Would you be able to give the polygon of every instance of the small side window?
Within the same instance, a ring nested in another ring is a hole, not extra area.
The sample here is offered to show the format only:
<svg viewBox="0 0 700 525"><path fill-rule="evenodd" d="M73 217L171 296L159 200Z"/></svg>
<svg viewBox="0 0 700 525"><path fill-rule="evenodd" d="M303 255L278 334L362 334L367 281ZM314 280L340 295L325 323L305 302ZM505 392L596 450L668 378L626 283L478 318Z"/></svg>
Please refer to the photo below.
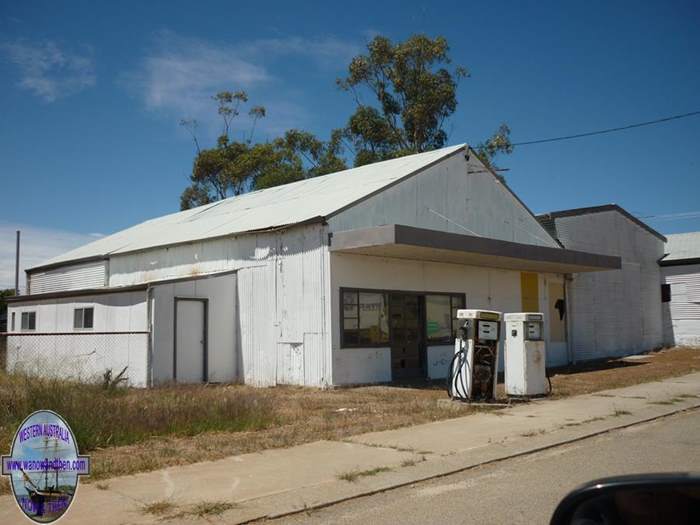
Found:
<svg viewBox="0 0 700 525"><path fill-rule="evenodd" d="M661 299L662 303L666 303L671 301L671 288L670 284L661 284Z"/></svg>
<svg viewBox="0 0 700 525"><path fill-rule="evenodd" d="M32 331L36 329L36 312L21 312L21 330L27 330Z"/></svg>
<svg viewBox="0 0 700 525"><path fill-rule="evenodd" d="M93 306L88 308L76 308L74 311L74 329L89 329L93 328L94 310Z"/></svg>
<svg viewBox="0 0 700 525"><path fill-rule="evenodd" d="M16 321L16 313L14 312L12 312L11 317L11 326L10 331L14 332L15 331Z"/></svg>

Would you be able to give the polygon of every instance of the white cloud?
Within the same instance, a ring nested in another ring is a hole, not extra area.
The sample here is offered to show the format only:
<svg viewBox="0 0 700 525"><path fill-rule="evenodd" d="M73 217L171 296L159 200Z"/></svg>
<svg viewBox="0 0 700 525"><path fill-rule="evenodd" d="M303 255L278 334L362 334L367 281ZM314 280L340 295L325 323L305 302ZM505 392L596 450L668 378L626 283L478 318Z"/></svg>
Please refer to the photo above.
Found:
<svg viewBox="0 0 700 525"><path fill-rule="evenodd" d="M87 49L84 54L73 53L60 48L56 43L51 41L30 43L24 40L18 40L13 42L0 43L0 51L6 56L8 60L16 65L20 72L19 86L30 91L47 102L52 102L60 98L74 94L95 85L96 81L95 66L91 50Z"/></svg>
<svg viewBox="0 0 700 525"><path fill-rule="evenodd" d="M361 48L358 44L333 37L315 38L288 37L284 38L260 39L248 43L241 47L241 52L251 56L261 57L294 55L311 59L318 65L324 68L344 68L352 57L360 52Z"/></svg>
<svg viewBox="0 0 700 525"><path fill-rule="evenodd" d="M304 125L309 113L293 99L295 86L286 85L272 73L276 61L292 57L310 61L318 68L323 69L345 67L351 56L359 51L359 47L353 43L331 37L312 39L298 37L259 39L237 44L219 44L199 39L184 37L170 31L162 31L156 35L154 45L146 54L137 70L123 77L127 86L142 99L147 109L161 111L177 118L195 118L205 125L205 129L219 131L220 124L211 96L220 90L246 90L251 98L251 104L261 104L267 107L268 116L258 124L259 131L273 133L283 129ZM247 128L243 111L243 128ZM333 77L329 77L329 84L332 88Z"/></svg>
<svg viewBox="0 0 700 525"><path fill-rule="evenodd" d="M127 83L138 90L147 108L154 109L174 110L185 116L200 114L203 109L212 107L211 96L219 89L247 89L269 80L269 76L264 68L241 58L229 48L214 46L201 40L180 37L170 32L160 32L156 39L156 45L145 57L139 70L127 76Z"/></svg>
<svg viewBox="0 0 700 525"><path fill-rule="evenodd" d="M25 284L24 270L40 264L53 257L77 247L95 240L103 235L98 233L84 234L61 230L34 227L18 224L0 223L0 289L14 288L15 258L16 230L21 230L20 267L20 286L23 291Z"/></svg>

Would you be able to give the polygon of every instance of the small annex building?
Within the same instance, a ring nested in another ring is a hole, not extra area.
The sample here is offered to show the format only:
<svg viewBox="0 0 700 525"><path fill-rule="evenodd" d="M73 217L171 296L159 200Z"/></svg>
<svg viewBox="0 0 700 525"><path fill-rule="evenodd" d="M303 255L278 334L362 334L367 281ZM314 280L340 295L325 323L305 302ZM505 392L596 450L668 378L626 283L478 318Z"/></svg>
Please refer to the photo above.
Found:
<svg viewBox="0 0 700 525"><path fill-rule="evenodd" d="M666 254L660 262L663 281L663 291L662 295L664 339L666 344L673 345L700 346L700 232L685 233L668 235L668 240L665 250Z"/></svg>
<svg viewBox="0 0 700 525"><path fill-rule="evenodd" d="M660 347L664 342L661 309L661 274L659 263L664 254L666 238L615 203L599 206L565 210L539 215L540 221L564 248L621 257L621 267L615 271L588 273L573 273L567 277L567 310L571 319L571 330L569 336L570 360L590 360L638 353Z"/></svg>
<svg viewBox="0 0 700 525"><path fill-rule="evenodd" d="M652 311L660 311L659 283L646 285L654 272L645 262L662 256L656 250L660 237L618 211L565 216L550 213L555 228L545 226L498 176L484 166L466 144L368 165L247 194L153 219L73 250L27 271L27 294L9 303L7 369L87 379L126 367L129 383L138 387L167 382L243 382L256 385L288 384L318 386L387 382L405 378L443 378L453 351L456 309L465 307L504 311L544 311L549 365L637 350L644 344L656 345L662 326L651 321ZM637 311L635 322L643 323L620 338L613 326L588 333L585 327L602 307L608 312L622 311L628 301ZM609 286L610 292L602 296L590 288ZM593 238L612 236L608 243Z"/></svg>

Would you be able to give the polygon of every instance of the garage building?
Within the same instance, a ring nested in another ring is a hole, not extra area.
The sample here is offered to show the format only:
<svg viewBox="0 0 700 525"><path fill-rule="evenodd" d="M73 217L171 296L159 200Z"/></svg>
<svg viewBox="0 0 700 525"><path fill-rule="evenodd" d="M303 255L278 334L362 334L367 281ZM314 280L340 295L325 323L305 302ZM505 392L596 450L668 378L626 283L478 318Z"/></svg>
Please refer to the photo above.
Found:
<svg viewBox="0 0 700 525"><path fill-rule="evenodd" d="M549 366L590 357L580 338L574 317L587 313L578 301L567 311L566 304L572 283L588 275L602 275L621 270L628 256L582 243L569 244L559 232L555 237L512 191L465 144L391 160L250 193L147 221L84 246L27 271L28 294L10 302L7 369L85 379L125 368L131 385L146 386L166 382L243 382L256 385L290 384L316 386L385 382L404 378L444 378L453 349L456 309L466 307L505 311L543 311ZM619 339L602 345L596 340L595 355L618 352ZM624 352L639 348L624 341ZM623 277L620 286L628 284L634 277ZM638 278L648 269L640 262ZM646 298L641 281L634 284ZM654 344L655 334L644 340Z"/></svg>

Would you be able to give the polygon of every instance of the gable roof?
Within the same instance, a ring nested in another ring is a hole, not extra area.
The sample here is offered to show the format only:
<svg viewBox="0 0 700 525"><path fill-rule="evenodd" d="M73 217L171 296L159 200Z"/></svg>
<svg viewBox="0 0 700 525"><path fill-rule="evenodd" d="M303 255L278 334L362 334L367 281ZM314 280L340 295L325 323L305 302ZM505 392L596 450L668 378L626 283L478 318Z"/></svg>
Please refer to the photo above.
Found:
<svg viewBox="0 0 700 525"><path fill-rule="evenodd" d="M466 151L467 145L461 144L446 148L366 165L271 188L255 191L202 206L152 219L100 239L56 257L28 271L75 262L108 257L113 254L122 254L146 249L252 232L270 230L298 224L321 221L383 189L411 176L460 151Z"/></svg>
<svg viewBox="0 0 700 525"><path fill-rule="evenodd" d="M537 215L539 222L552 234L556 237L556 229L554 219L596 213L611 211L615 211L621 214L651 234L663 241L666 242L666 237L639 219L617 204L612 203L603 205L556 211Z"/></svg>
<svg viewBox="0 0 700 525"><path fill-rule="evenodd" d="M661 261L661 265L669 265L675 262L686 261L695 261L700 262L700 232L687 232L689 233L674 234L668 235L668 238L665 250L666 254Z"/></svg>

